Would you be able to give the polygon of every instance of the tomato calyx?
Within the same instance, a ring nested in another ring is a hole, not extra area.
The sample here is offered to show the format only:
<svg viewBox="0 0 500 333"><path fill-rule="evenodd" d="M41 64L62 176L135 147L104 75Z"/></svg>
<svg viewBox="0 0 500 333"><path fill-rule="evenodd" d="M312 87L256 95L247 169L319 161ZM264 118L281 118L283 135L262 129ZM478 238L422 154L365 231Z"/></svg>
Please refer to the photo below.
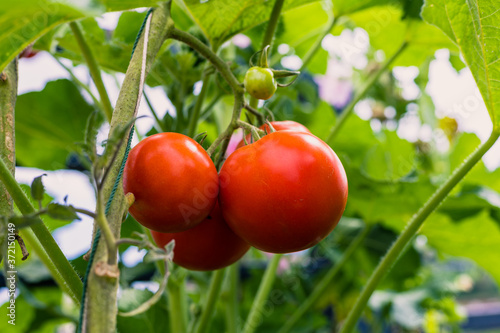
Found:
<svg viewBox="0 0 500 333"><path fill-rule="evenodd" d="M266 100L272 97L278 87L287 87L293 83L300 73L299 71L277 70L269 68L268 59L268 51L270 46L268 44L264 49L256 53L250 60L250 68L247 72L244 79L244 86L248 93L253 97L257 99ZM277 82L276 78L285 78L287 77L294 77L293 81L286 83L281 83ZM260 52L260 54L258 66L254 66L252 58Z"/></svg>

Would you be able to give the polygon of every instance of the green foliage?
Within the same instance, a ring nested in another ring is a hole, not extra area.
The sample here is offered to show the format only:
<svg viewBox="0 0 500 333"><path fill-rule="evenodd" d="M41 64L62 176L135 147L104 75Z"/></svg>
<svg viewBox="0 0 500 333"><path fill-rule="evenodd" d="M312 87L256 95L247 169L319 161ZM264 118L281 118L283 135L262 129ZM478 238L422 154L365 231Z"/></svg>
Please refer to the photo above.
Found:
<svg viewBox="0 0 500 333"><path fill-rule="evenodd" d="M229 38L252 27L268 20L274 4L273 2L264 2L256 0L246 1L216 0L207 1L189 0L184 0L183 2L186 8L205 35L215 45L220 45ZM289 9L303 5L315 0L292 0L285 2L282 12L286 12Z"/></svg>
<svg viewBox="0 0 500 333"><path fill-rule="evenodd" d="M74 84L67 80L58 80L47 83L46 87L41 92L31 92L19 96L16 105L16 155L19 165L42 168L46 170L52 170L62 168L66 165L66 161L70 152L74 150L76 143L83 142L85 125L88 117L93 110L91 106L86 102Z"/></svg>
<svg viewBox="0 0 500 333"><path fill-rule="evenodd" d="M117 329L121 332L125 333L132 332L147 332L154 333L160 331L168 331L169 327L168 316L166 314L168 310L165 300L158 302L145 312L139 315L132 317L124 317L118 316L117 321ZM133 310L150 298L154 294L148 290L126 289L122 291L118 306L120 311L125 312Z"/></svg>
<svg viewBox="0 0 500 333"><path fill-rule="evenodd" d="M427 0L422 11L422 16L426 21L439 27L459 47L470 70L480 90L495 127L500 126L500 63L498 59L498 51L500 44L498 37L498 22L500 15L496 0L480 0L463 4L455 1L447 0Z"/></svg>
<svg viewBox="0 0 500 333"><path fill-rule="evenodd" d="M90 16L97 16L107 11L122 10L155 5L159 1L151 0L129 0L125 1L115 0L107 0L101 1L97 0L81 2L64 2L53 0L7 0L0 3L0 18L2 35L0 41L3 46L0 52L0 72L18 54L31 43L52 29L64 23Z"/></svg>

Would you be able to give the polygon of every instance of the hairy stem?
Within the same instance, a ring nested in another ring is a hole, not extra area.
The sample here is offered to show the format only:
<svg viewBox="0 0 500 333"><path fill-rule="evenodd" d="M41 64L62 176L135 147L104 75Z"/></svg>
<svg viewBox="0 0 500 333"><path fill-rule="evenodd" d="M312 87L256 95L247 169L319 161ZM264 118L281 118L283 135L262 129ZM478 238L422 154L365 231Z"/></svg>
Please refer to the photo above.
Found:
<svg viewBox="0 0 500 333"><path fill-rule="evenodd" d="M370 88L376 83L379 78L390 66L405 49L409 44L405 41L391 57L373 74L369 78L361 90L356 96L346 107L343 111L341 115L337 120L335 124L332 128L328 136L325 141L326 143L331 144L333 140L340 130L345 123L348 118L352 113L356 104L362 99Z"/></svg>
<svg viewBox="0 0 500 333"><path fill-rule="evenodd" d="M14 110L17 94L18 75L17 70L17 60L13 60L0 75L0 134L0 179L0 215L8 216L12 215L13 201L23 215L33 215L36 211L24 192L14 178L15 162ZM81 280L63 253L42 221L38 217L38 222L20 231L21 236L27 241L33 252L35 252L60 288L74 300L75 304L80 305L79 298L82 291Z"/></svg>
<svg viewBox="0 0 500 333"><path fill-rule="evenodd" d="M269 263L260 284L259 289L253 303L249 314L244 327L243 333L251 333L255 332L255 331L262 320L262 309L265 303L270 292L275 279L277 267L282 256L282 254L275 254L272 259Z"/></svg>
<svg viewBox="0 0 500 333"><path fill-rule="evenodd" d="M96 87L100 97L102 106L106 117L108 121L111 121L112 114L113 112L113 108L105 87L102 78L100 69L96 59L93 54L91 49L87 42L79 25L77 22L72 22L69 24L89 69L90 74Z"/></svg>
<svg viewBox="0 0 500 333"><path fill-rule="evenodd" d="M135 116L136 109L142 89L142 80L149 72L156 56L169 30L174 26L170 16L170 2L162 4L152 12L150 30L148 36L149 42L144 50L145 32L141 35L127 70L111 121L110 134L118 127L128 126ZM107 261L107 247L105 242L99 242L95 255L94 263L88 279L88 284L85 320L88 324L87 331L110 333L115 331L116 324L118 280L106 278L96 273L97 266ZM121 181L116 189L116 194L108 212L107 219L112 233L115 238L119 237L122 221L123 213L126 208L126 202ZM103 185L102 189L104 198L108 198L113 190L115 181L120 175L122 161L125 155L126 146L122 145L114 162L110 167L109 175Z"/></svg>
<svg viewBox="0 0 500 333"><path fill-rule="evenodd" d="M406 246L416 234L428 216L442 203L449 193L466 175L477 163L488 150L490 149L500 136L500 132L493 132L487 141L482 144L470 155L463 162L452 174L445 183L440 186L418 212L414 215L400 235L388 251L382 260L373 272L364 288L350 312L340 332L345 333L352 332L370 297L377 286L390 271L393 266Z"/></svg>
<svg viewBox="0 0 500 333"><path fill-rule="evenodd" d="M343 254L339 261L329 269L325 276L316 284L312 292L287 321L279 332L280 333L285 333L290 331L293 327L324 293L333 280L341 270L345 264L364 241L370 230L370 227L365 227L348 247Z"/></svg>
<svg viewBox="0 0 500 333"><path fill-rule="evenodd" d="M18 75L17 62L17 58L10 63L0 75L0 157L5 163L9 172L14 176L15 166L15 137L14 126L15 112L14 112L17 95ZM0 182L0 216L5 216L10 217L13 213L13 203L12 198L2 182ZM0 234L0 246L6 238L4 234ZM0 251L4 248L1 246Z"/></svg>
<svg viewBox="0 0 500 333"><path fill-rule="evenodd" d="M199 321L194 330L195 333L209 332L209 328L210 320L213 314L217 300L218 300L224 278L225 273L225 269L220 269L213 272L210 284L208 295L203 306L201 310L201 317Z"/></svg>

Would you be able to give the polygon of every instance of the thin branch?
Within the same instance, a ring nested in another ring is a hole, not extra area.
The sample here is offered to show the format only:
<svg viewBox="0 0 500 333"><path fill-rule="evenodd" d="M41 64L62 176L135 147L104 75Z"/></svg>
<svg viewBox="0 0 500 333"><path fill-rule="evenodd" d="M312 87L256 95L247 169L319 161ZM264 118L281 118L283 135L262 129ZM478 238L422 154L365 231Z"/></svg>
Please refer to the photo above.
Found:
<svg viewBox="0 0 500 333"><path fill-rule="evenodd" d="M484 154L490 149L500 136L500 132L493 132L488 140L481 145L470 155L463 162L452 174L445 183L440 186L418 212L413 216L397 239L392 245L378 265L370 277L364 288L350 312L339 333L347 333L352 332L368 301L377 286L390 271L393 266L397 261L406 247L416 234L427 218L444 200L451 191L481 159Z"/></svg>
<svg viewBox="0 0 500 333"><path fill-rule="evenodd" d="M266 119L265 116L256 109L249 105L250 104L245 104L244 107L247 110L252 114L256 116L261 124L265 123Z"/></svg>
<svg viewBox="0 0 500 333"><path fill-rule="evenodd" d="M73 33L78 44L89 69L91 76L100 96L101 101L104 111L106 117L108 121L111 121L112 114L113 112L113 108L105 87L102 78L100 69L97 60L93 54L91 49L87 42L79 25L77 22L72 22L69 24Z"/></svg>
<svg viewBox="0 0 500 333"><path fill-rule="evenodd" d="M24 261L29 257L29 253L24 242L22 238L19 234L16 233L15 236L16 241L17 241L22 253L22 261Z"/></svg>

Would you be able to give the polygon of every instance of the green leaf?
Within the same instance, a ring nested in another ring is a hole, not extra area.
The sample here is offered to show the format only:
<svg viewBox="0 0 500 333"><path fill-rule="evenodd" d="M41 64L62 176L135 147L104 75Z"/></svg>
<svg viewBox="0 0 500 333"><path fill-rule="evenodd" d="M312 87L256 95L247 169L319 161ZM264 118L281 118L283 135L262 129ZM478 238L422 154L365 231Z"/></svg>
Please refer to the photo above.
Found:
<svg viewBox="0 0 500 333"><path fill-rule="evenodd" d="M470 69L481 93L495 128L500 127L500 60L499 56L500 42L499 34L500 28L500 13L497 0L460 1L444 0L426 0L422 13L424 20L440 28L460 49L466 63Z"/></svg>
<svg viewBox="0 0 500 333"><path fill-rule="evenodd" d="M484 210L487 210L491 216L496 218L499 223L500 221L500 194L484 186L477 186L465 185L459 193L448 198L439 209L440 212L449 216L454 220L459 220L473 216Z"/></svg>
<svg viewBox="0 0 500 333"><path fill-rule="evenodd" d="M119 332L124 333L140 332L145 333L165 332L169 331L168 315L165 315L168 310L166 306L166 301L160 301L154 305L144 313L131 317L124 317L118 316L117 321L117 328ZM140 305L152 297L153 293L148 290L124 289L121 294L118 304L119 311L123 312L127 312L137 308Z"/></svg>
<svg viewBox="0 0 500 333"><path fill-rule="evenodd" d="M14 216L10 218L9 217L9 222L15 224L17 229L19 229L27 227L32 225L33 224L38 223L41 221L37 218L39 217L31 216Z"/></svg>
<svg viewBox="0 0 500 333"><path fill-rule="evenodd" d="M35 178L34 179L31 185L31 195L33 199L37 201L41 201L43 200L45 191L42 179L43 176L47 176L44 174L40 176Z"/></svg>
<svg viewBox="0 0 500 333"><path fill-rule="evenodd" d="M192 0L184 0L183 2L186 9L205 34L214 45L221 45L224 41L237 34L259 24L269 20L270 14L274 5L274 1L250 0L241 1L225 0L212 0L208 1ZM286 12L287 10L318 0L290 0L285 2L282 12Z"/></svg>
<svg viewBox="0 0 500 333"><path fill-rule="evenodd" d="M76 142L83 142L87 119L93 109L83 98L77 88L70 80L58 80L47 83L46 87L41 92L32 92L19 96L16 105L16 153L17 161L21 166L36 167L47 170L61 169L65 167L67 157L74 148Z"/></svg>
<svg viewBox="0 0 500 333"><path fill-rule="evenodd" d="M352 0L348 1L342 0L332 0L333 6L333 10L336 17L349 14L371 7L384 5L395 1L391 0Z"/></svg>
<svg viewBox="0 0 500 333"><path fill-rule="evenodd" d="M51 218L68 221L79 220L81 220L76 213L76 212L73 206L68 206L55 203L50 203L47 208L47 213Z"/></svg>
<svg viewBox="0 0 500 333"><path fill-rule="evenodd" d="M433 214L423 227L422 232L428 238L429 244L433 246L441 252L447 254L454 256L469 258L473 260L484 269L489 272L496 282L500 284L500 267L497 263L500 252L498 245L500 242L500 229L497 223L495 223L486 211L475 216L462 220L457 223L453 222L449 217L439 214Z"/></svg>
<svg viewBox="0 0 500 333"><path fill-rule="evenodd" d="M68 221L57 220L50 217L46 215L41 215L43 216L40 216L43 222L47 227L49 230L53 231L68 224ZM52 197L46 193L44 193L44 197L42 201L42 207L46 207L47 205L53 201L53 197ZM26 192L30 190L29 186L24 184L21 184L21 188ZM34 207L38 207L38 203L35 200L30 197L29 196L30 201ZM15 212L19 217L21 214L17 208L17 206L15 206Z"/></svg>
<svg viewBox="0 0 500 333"><path fill-rule="evenodd" d="M374 145L367 153L362 166L362 170L371 178L381 181L394 181L408 175L415 167L415 149L411 143L403 139L399 138L395 131L384 130L379 137L379 142Z"/></svg>
<svg viewBox="0 0 500 333"><path fill-rule="evenodd" d="M150 7L155 5L160 1L156 0L107 0L75 1L45 0L4 0L0 2L0 39L0 71L2 71L9 62L27 46L45 34L63 23L73 21L85 17L98 16L107 11L123 10L141 7Z"/></svg>

